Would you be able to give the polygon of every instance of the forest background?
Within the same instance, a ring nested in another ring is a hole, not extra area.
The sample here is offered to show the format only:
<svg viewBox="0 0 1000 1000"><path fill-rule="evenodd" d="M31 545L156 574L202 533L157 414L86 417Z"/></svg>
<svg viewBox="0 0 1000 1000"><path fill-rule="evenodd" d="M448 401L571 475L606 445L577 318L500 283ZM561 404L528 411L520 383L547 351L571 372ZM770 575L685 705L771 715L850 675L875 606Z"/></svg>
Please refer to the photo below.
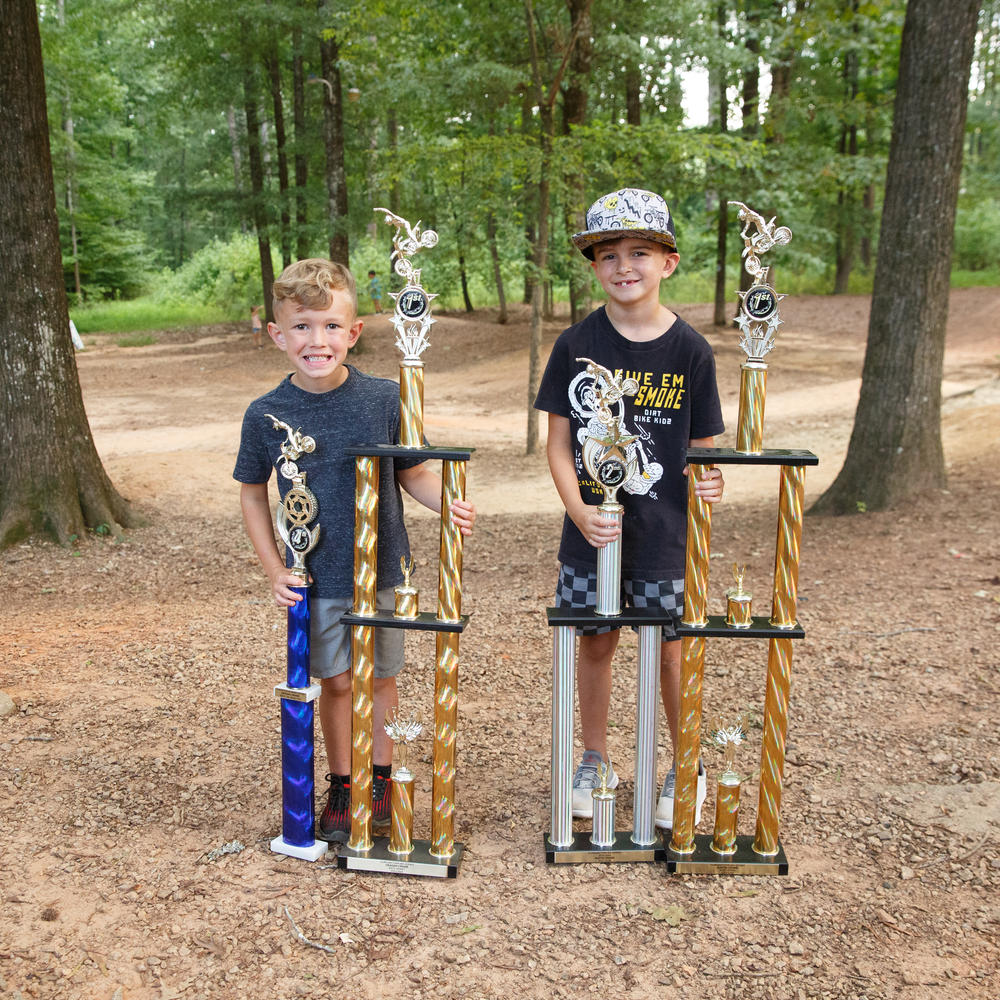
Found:
<svg viewBox="0 0 1000 1000"><path fill-rule="evenodd" d="M502 323L508 299L529 301L540 279L542 308L569 299L573 316L586 309L591 292L568 241L594 196L618 186L637 185L664 192L675 215L683 265L669 293L677 301L716 300L716 322L731 314L739 245L727 228L726 199L738 198L792 226L796 238L783 255L779 284L783 292L870 292L905 4L902 0L650 0L640 5L591 0L539 0L521 5L433 0L338 2L180 0L167 6L115 0L61 0L39 4L63 265L73 318L81 330L137 330L247 316L250 303L267 302L274 273L294 258L322 253L388 277L391 228L378 224L373 208L383 205L448 237L425 264L425 285L442 291L442 306L462 309L498 304ZM1000 0L983 3L970 84L966 147L955 237L953 285L1000 284L1000 170L997 94ZM692 127L685 117L683 88L693 73L708 74L707 123Z"/></svg>

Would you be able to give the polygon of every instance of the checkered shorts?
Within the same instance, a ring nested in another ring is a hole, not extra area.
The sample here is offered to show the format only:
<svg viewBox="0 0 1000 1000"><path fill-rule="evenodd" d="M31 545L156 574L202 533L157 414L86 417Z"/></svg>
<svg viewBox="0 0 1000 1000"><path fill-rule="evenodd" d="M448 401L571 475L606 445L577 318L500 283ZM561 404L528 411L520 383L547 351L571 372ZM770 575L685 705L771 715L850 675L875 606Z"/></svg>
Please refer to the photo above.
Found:
<svg viewBox="0 0 1000 1000"><path fill-rule="evenodd" d="M635 608L660 607L671 614L672 622L661 627L661 641L678 640L675 630L683 611L683 578L670 580L622 579L622 606ZM597 599L597 570L579 569L563 564L560 568L555 597L555 606L561 608L595 608ZM582 625L575 630L581 635L596 635L609 632L621 626L609 625Z"/></svg>

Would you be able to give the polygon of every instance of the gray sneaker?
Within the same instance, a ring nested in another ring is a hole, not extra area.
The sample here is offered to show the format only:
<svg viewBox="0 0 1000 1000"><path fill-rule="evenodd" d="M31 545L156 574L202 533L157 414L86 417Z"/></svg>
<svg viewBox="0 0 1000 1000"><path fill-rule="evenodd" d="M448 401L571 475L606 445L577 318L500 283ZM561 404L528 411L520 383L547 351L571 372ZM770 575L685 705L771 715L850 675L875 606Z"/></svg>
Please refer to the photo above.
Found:
<svg viewBox="0 0 1000 1000"><path fill-rule="evenodd" d="M601 786L599 766L604 762L600 752L589 750L584 752L583 758L574 775L572 786L572 817L577 818L593 818L593 806L592 791ZM609 790L618 786L619 779L612 767L607 783Z"/></svg>
<svg viewBox="0 0 1000 1000"><path fill-rule="evenodd" d="M656 827L662 829L671 829L673 817L676 775L676 765L673 765L666 776L657 805L655 819ZM695 826L700 822L702 807L707 795L707 776L702 762L699 760L699 768L696 797Z"/></svg>

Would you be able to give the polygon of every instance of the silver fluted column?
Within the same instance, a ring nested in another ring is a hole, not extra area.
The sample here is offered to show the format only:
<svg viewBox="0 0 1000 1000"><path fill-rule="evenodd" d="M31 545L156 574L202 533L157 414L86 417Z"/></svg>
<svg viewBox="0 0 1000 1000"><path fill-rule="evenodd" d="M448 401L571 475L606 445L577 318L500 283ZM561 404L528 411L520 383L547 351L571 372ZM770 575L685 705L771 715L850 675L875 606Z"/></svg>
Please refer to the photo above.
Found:
<svg viewBox="0 0 1000 1000"><path fill-rule="evenodd" d="M637 690L633 824L632 840L637 846L649 846L657 841L654 823L656 784L656 760L660 651L660 625L639 628L639 657L637 669Z"/></svg>
<svg viewBox="0 0 1000 1000"><path fill-rule="evenodd" d="M572 819L572 792L575 668L575 628L571 626L556 626L553 633L552 730L551 753L551 816L549 842L553 847L569 847L573 842Z"/></svg>
<svg viewBox="0 0 1000 1000"><path fill-rule="evenodd" d="M616 539L597 551L597 584L596 613L600 615L616 616L621 614L621 534ZM604 521L621 526L624 509L620 503L603 502L598 508Z"/></svg>

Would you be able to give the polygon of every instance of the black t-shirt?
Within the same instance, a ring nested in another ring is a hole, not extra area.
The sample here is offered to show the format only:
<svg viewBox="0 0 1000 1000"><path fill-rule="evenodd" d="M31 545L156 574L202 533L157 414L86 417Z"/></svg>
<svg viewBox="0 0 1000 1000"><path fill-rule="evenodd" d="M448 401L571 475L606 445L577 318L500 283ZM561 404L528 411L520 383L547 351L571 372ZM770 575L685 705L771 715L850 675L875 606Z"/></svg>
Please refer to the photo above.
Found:
<svg viewBox="0 0 1000 1000"><path fill-rule="evenodd" d="M562 333L554 345L534 405L538 409L569 418L580 495L588 504L599 505L605 497L602 487L591 478L583 463L583 445L590 433L601 430L593 405L594 377L587 375L587 364L576 359L587 358L622 376L637 379L640 391L611 407L624 434L637 436L627 451L638 458L638 471L620 488L616 498L624 507L622 545L622 575L632 578L674 579L683 577L686 527L687 480L683 473L689 440L718 435L724 430L712 351L706 340L679 317L664 334L652 341L634 342L619 334L602 307ZM588 544L571 520L565 516L558 560L576 567L596 568L598 550Z"/></svg>
<svg viewBox="0 0 1000 1000"><path fill-rule="evenodd" d="M313 581L311 592L315 597L332 599L352 597L356 482L354 457L345 453L346 448L399 443L399 387L396 382L367 375L348 365L348 377L340 387L324 393L311 393L297 388L287 376L276 388L252 402L245 413L234 476L237 481L250 484L266 483L274 470L282 499L293 482L277 471L283 461L279 447L287 440L285 431L274 428L269 413L317 441L315 451L302 455L295 464L306 474L306 485L317 497L320 538L316 548L305 559ZM400 490L395 478L395 470L417 465L425 460L417 455L412 459L381 457L379 461L377 588L393 587L404 580L399 558L410 555ZM291 566L291 556L286 552L286 564Z"/></svg>

